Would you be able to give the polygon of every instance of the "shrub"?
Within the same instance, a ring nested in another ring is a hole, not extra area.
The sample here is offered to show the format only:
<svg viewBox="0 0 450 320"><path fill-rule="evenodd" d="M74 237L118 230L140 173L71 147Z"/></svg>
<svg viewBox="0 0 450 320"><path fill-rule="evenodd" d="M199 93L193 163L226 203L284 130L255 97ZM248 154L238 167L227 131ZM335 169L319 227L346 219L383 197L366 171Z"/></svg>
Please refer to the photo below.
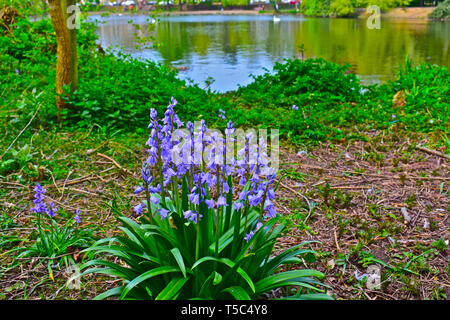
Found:
<svg viewBox="0 0 450 320"><path fill-rule="evenodd" d="M405 105L400 108L393 106L392 112L396 114L404 125L412 129L423 132L442 131L448 131L450 112L450 73L447 68L429 64L422 64L415 67L410 61L406 60L404 68L401 69L398 76L398 80L391 82L385 86L390 88L392 93L403 91L405 94Z"/></svg>
<svg viewBox="0 0 450 320"><path fill-rule="evenodd" d="M438 6L433 10L429 16L430 18L439 19L450 19L450 0L446 0L438 4Z"/></svg>

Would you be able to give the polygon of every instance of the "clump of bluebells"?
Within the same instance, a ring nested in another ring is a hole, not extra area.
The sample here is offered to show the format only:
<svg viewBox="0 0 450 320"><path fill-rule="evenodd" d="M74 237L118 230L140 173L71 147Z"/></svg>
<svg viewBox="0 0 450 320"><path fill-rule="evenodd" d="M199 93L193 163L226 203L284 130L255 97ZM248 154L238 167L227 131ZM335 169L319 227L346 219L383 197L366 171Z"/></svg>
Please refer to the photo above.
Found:
<svg viewBox="0 0 450 320"><path fill-rule="evenodd" d="M102 240L88 250L101 254L106 253L122 259L123 263L117 264L101 259L90 261L83 268L96 265L83 273L100 272L124 278L123 284L102 294L98 298L113 296L136 299L230 299L256 299L266 292L282 286L296 286L287 292L297 298L327 298L316 278L322 278L323 274L314 270L297 270L275 273L280 265L300 262L298 255L314 252L309 249L301 249L307 242L294 246L277 257L272 256L273 245L285 227L277 224L277 213L274 203L276 170L269 166L266 142L261 138L256 144L256 135L251 132L243 134L234 128L232 122L228 122L224 136L217 130L209 129L204 121L183 123L175 112L177 102L173 97L161 121L155 109L150 110L150 136L147 142L148 156L142 167L140 184L135 190L135 194L142 194L144 199L134 207L134 219L118 213L125 235ZM219 118L225 119L224 112L220 112Z"/></svg>
<svg viewBox="0 0 450 320"><path fill-rule="evenodd" d="M254 143L255 137L253 131L247 134L241 148L237 152L237 157L233 157L235 141L233 123L229 120L224 137L216 131L210 131L202 120L196 128L192 122L186 122L186 130L181 130L184 124L180 120L174 111L177 101L172 98L172 103L168 106L161 124L157 119L157 112L153 108L150 113L151 121L149 127L151 131L150 137L147 142L149 155L142 167L142 185L136 188L135 193L145 192L148 201L140 203L133 208L137 216L143 213L144 208L148 209L149 217L159 213L161 219L165 219L173 213L178 212L182 214L186 220L196 223L204 217L199 213L202 206L207 208L218 217L219 223L221 215L227 213L226 206L233 206L232 210L246 217L248 222L248 214L253 208L261 211L255 225L260 228L262 218L273 218L277 215L273 201L276 195L273 188L276 175L274 170L269 167L266 153L264 152L265 142ZM178 201L178 194L183 182L185 183L189 205L184 209ZM166 196L176 205L174 210L170 210L166 203ZM231 176L239 182L236 187L231 186ZM227 202L226 197L230 194L234 200L232 203ZM224 111L220 110L219 117L225 120ZM250 230L246 237L247 241L254 232ZM153 211L149 203L155 206ZM232 148L231 152L226 147Z"/></svg>
<svg viewBox="0 0 450 320"><path fill-rule="evenodd" d="M67 255L69 247L87 248L92 240L92 236L90 232L79 226L81 222L80 214L80 210L76 209L75 215L64 222L61 221L65 218L66 214L63 210L56 207L53 201L46 202L46 191L38 182L34 188L35 193L31 210L36 216L36 220L38 236L36 240L28 247L23 250L19 257L43 257L47 258L50 275L52 276L52 270L50 266L57 262L61 261L67 265L69 262L74 263L72 257Z"/></svg>

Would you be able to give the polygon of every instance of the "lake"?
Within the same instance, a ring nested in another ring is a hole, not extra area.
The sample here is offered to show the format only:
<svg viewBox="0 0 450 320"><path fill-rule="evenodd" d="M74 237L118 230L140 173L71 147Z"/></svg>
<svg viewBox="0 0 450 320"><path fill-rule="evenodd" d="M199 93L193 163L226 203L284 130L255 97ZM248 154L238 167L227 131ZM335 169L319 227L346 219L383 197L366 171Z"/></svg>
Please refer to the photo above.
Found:
<svg viewBox="0 0 450 320"><path fill-rule="evenodd" d="M319 57L340 64L350 64L350 71L358 75L364 84L380 83L393 79L407 56L415 63L427 62L450 67L449 45L450 37L450 22L407 20L381 20L381 29L368 29L366 20L360 19L307 18L293 15L279 15L280 21L274 21L273 15L182 15L162 16L149 33L140 29L148 25L149 16L143 15L112 15L108 17L93 15L90 20L99 20L98 33L103 47L119 46L133 56L157 61L168 65L188 68L178 74L180 78L189 79L203 87L209 77L214 78L211 89L221 92L237 89L239 85L245 85L251 82L250 74L257 75L264 73L266 68L270 70L276 62L282 62L284 58ZM153 35L156 48L136 48L135 34L142 35Z"/></svg>

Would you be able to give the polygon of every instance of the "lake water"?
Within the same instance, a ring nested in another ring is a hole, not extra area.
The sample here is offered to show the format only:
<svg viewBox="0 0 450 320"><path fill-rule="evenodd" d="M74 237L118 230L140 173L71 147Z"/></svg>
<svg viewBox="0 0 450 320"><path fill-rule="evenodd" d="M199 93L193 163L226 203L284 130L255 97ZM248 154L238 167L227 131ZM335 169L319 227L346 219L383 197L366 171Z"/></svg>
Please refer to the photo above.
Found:
<svg viewBox="0 0 450 320"><path fill-rule="evenodd" d="M173 66L187 67L187 71L180 71L179 78L191 79L203 87L209 76L213 78L212 89L221 92L235 89L251 82L250 74L258 75L264 73L264 68L271 70L274 64L286 58L302 57L300 46L304 44L304 57L320 57L342 65L347 63L351 65L350 71L360 76L363 83L368 84L383 82L393 78L407 55L414 63L429 62L450 67L449 43L450 39L450 22L442 22L381 20L381 29L369 29L364 19L320 19L289 15L279 15L280 21L275 22L271 15L180 15L160 17L150 34L154 37L157 48L137 49L134 34L149 35L135 26L145 27L148 23L148 15L117 15L108 17L90 16L91 20L100 20L98 32L102 46L120 46L133 56L149 59Z"/></svg>

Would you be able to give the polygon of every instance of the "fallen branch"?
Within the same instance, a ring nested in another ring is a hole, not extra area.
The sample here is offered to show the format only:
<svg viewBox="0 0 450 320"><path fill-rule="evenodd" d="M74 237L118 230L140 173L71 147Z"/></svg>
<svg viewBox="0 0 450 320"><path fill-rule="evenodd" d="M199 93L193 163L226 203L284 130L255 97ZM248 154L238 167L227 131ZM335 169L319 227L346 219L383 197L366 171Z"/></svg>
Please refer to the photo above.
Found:
<svg viewBox="0 0 450 320"><path fill-rule="evenodd" d="M330 186L330 189L370 189L373 187L367 186Z"/></svg>
<svg viewBox="0 0 450 320"><path fill-rule="evenodd" d="M21 187L23 188L27 186L18 183L12 182L6 182L0 181L0 184L14 186Z"/></svg>
<svg viewBox="0 0 450 320"><path fill-rule="evenodd" d="M427 153L435 155L443 158L450 159L450 156L438 151L429 149L421 146L416 146L416 148Z"/></svg>
<svg viewBox="0 0 450 320"><path fill-rule="evenodd" d="M37 108L35 112L32 117L27 124L16 137L6 150L0 157L0 161L12 147L18 139L25 131L32 122L36 116L39 110L40 110L41 104L37 107Z"/></svg>
<svg viewBox="0 0 450 320"><path fill-rule="evenodd" d="M338 250L340 253L341 249L338 243L336 229L334 229L334 238L337 250Z"/></svg>
<svg viewBox="0 0 450 320"><path fill-rule="evenodd" d="M98 175L91 173L91 174L78 178L65 182L64 183L64 186L67 186L91 180L98 178ZM114 166L99 172L100 173L104 173L113 169L114 169ZM104 176L105 177L112 175L114 173L111 173ZM59 184L58 186L62 186L63 184Z"/></svg>
<svg viewBox="0 0 450 320"><path fill-rule="evenodd" d="M101 153L97 153L97 157L98 156L102 157L110 161L118 168L124 172L132 176L133 176L133 173L127 169L125 168L124 168L113 159L110 157Z"/></svg>
<svg viewBox="0 0 450 320"><path fill-rule="evenodd" d="M87 194L89 195L98 197L100 195L95 193L94 193L84 190L76 188L66 188L67 190Z"/></svg>
<svg viewBox="0 0 450 320"><path fill-rule="evenodd" d="M312 208L310 203L307 197L302 194L299 192L285 185L280 181L280 185L286 189L292 191L290 192L296 193L302 197L306 202L308 206L309 210L308 214L304 220L305 225L310 216L312 212Z"/></svg>
<svg viewBox="0 0 450 320"><path fill-rule="evenodd" d="M63 199L66 185L66 183L68 179L73 172L74 171L70 170L64 182L60 198L59 197L59 201L61 201Z"/></svg>

